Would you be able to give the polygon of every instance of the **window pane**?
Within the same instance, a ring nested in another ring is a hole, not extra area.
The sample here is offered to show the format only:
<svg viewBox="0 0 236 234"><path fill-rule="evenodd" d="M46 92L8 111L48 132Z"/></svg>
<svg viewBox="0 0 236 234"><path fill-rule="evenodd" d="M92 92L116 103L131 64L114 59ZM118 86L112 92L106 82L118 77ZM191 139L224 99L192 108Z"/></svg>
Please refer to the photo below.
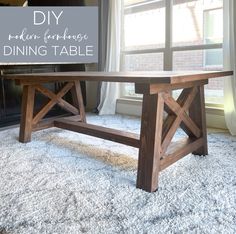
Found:
<svg viewBox="0 0 236 234"><path fill-rule="evenodd" d="M213 79L209 79L209 84L205 86L205 101L206 103L219 104L224 104L224 78L215 78Z"/></svg>
<svg viewBox="0 0 236 234"><path fill-rule="evenodd" d="M211 49L207 50L203 50L183 51L178 51L173 53L173 70L222 70L223 68L223 50L221 49Z"/></svg>
<svg viewBox="0 0 236 234"><path fill-rule="evenodd" d="M221 9L215 9L211 10L208 10L204 12L204 40L205 44L220 43L222 43L223 29L223 10Z"/></svg>
<svg viewBox="0 0 236 234"><path fill-rule="evenodd" d="M223 66L223 50L221 49L212 49L210 50L206 50L186 51L174 52L173 57L173 66L174 70L222 70ZM209 80L209 84L205 86L205 95L206 103L212 103L223 104L223 94L224 80L221 78L215 78Z"/></svg>
<svg viewBox="0 0 236 234"><path fill-rule="evenodd" d="M158 71L163 70L163 53L152 53L150 54L141 54L129 55L125 55L124 58L123 69L121 70L128 71Z"/></svg>
<svg viewBox="0 0 236 234"><path fill-rule="evenodd" d="M183 0L174 0L173 11L173 46L178 46L197 45L215 43L222 43L223 37L223 9L222 11L223 4L223 0L189 0L191 1Z"/></svg>
<svg viewBox="0 0 236 234"><path fill-rule="evenodd" d="M126 83L124 84L123 85L123 92L124 96L140 97L142 97L142 96L141 94L137 94L135 93L135 89L134 84L130 83Z"/></svg>
<svg viewBox="0 0 236 234"><path fill-rule="evenodd" d="M138 50L145 49L160 48L164 47L165 43L165 8L164 7L160 8L146 11L136 12L138 13L126 14L124 17L124 48L127 52L127 50Z"/></svg>
<svg viewBox="0 0 236 234"><path fill-rule="evenodd" d="M204 53L204 66L207 67L213 67L215 66L216 68L221 67L222 69L223 63L223 53L222 49L212 49L210 50L206 50Z"/></svg>
<svg viewBox="0 0 236 234"><path fill-rule="evenodd" d="M163 70L163 53L153 53L149 54L143 54L129 55L125 55L124 58L122 70L125 71L158 71ZM129 83L128 83L123 86L124 88L124 95L127 96L136 96L140 97L142 95L136 95L134 89L134 85Z"/></svg>

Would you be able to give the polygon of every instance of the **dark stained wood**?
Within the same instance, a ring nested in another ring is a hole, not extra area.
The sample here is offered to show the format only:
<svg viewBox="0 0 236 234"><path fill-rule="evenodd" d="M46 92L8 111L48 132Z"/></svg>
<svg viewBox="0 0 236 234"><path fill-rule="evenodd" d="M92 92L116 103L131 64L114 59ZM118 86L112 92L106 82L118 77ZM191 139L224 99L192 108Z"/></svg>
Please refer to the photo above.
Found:
<svg viewBox="0 0 236 234"><path fill-rule="evenodd" d="M85 113L83 103L83 99L81 94L81 89L78 88L78 83L74 82L70 82L65 84L57 94L55 94L51 91L44 87L42 84L28 85L23 86L22 112L22 116L20 128L20 142L24 143L31 141L31 135L32 131L37 131L48 128L54 127L54 121L59 118L51 118L46 120L42 120L48 112L52 109L54 105L58 104L59 106L75 115L74 116L67 117L67 120L74 121L85 121ZM51 99L33 118L34 97L36 90L47 97ZM74 96L73 99L75 103L79 103L79 106L74 107L74 106L67 102L62 98L66 93L70 91L72 87L75 87L75 91L80 93ZM78 97L82 100L77 100Z"/></svg>
<svg viewBox="0 0 236 234"><path fill-rule="evenodd" d="M84 105L83 100L81 88L80 82L75 80L74 85L71 90L72 97L74 106L76 106L80 113L81 119L82 122L86 122L86 117Z"/></svg>
<svg viewBox="0 0 236 234"><path fill-rule="evenodd" d="M197 92L197 88L195 86L191 91L191 93L189 93L189 89L184 89L176 102L169 92L164 97L166 106L165 107L165 112L166 110L168 114L174 114L178 113L179 118L180 116L180 121L182 121L180 125L182 129L186 132L187 135L191 136L200 137L201 132L200 131L200 130L192 120L187 113L189 107L195 96ZM186 103L184 106L184 102L187 102L187 100L191 103Z"/></svg>
<svg viewBox="0 0 236 234"><path fill-rule="evenodd" d="M46 120L43 120L39 122L36 124L32 124L32 131L37 132L35 131L39 131L41 130L50 128L54 127L54 122L55 118L50 118Z"/></svg>
<svg viewBox="0 0 236 234"><path fill-rule="evenodd" d="M35 89L33 86L24 86L23 89L22 104L20 128L19 141L23 143L26 143L31 141L32 125L33 113L34 107Z"/></svg>
<svg viewBox="0 0 236 234"><path fill-rule="evenodd" d="M163 139L162 142L162 155L165 153L172 139L178 128L181 124L181 122L183 122L190 132L191 132L198 137L200 137L200 131L199 129L186 113L188 110L197 92L197 88L193 86L193 88L184 89L180 95L177 101L176 101L170 96L169 92L164 94L164 101L176 116L174 119L172 114L166 119L167 124L163 125L168 128L168 130L164 130L162 134Z"/></svg>
<svg viewBox="0 0 236 234"><path fill-rule="evenodd" d="M205 111L204 94L204 85L208 83L208 79L211 78L232 75L233 71L215 72L195 72L135 72L113 73L91 72L73 72L36 74L5 76L5 78L11 79L15 79L17 83L23 85L22 116L20 131L20 142L26 142L30 141L32 129L35 131L53 126L117 142L139 148L139 154L137 180L137 187L146 191L151 192L156 191L158 187L158 180L159 172L177 161L186 155L192 152L198 155L207 155L207 141ZM80 85L80 80L88 80L120 82L130 82L135 83L135 92L143 94L143 104L140 135L89 124L86 123L85 113ZM46 114L56 103L76 116L73 116L42 122L42 119ZM45 106L33 117L34 95L35 89L50 99L49 103ZM52 82L68 82L59 93L55 94L43 87L43 83L49 83ZM172 139L178 128L180 127L187 133L188 137L186 140L172 144ZM70 90L72 91L73 106L61 98ZM169 93L176 89L184 89L176 101ZM163 121L164 109L168 115L165 121Z"/></svg>
<svg viewBox="0 0 236 234"><path fill-rule="evenodd" d="M190 153L195 150L196 150L201 147L204 143L204 142L203 138L200 138L194 141L193 139L187 138L188 139L178 141L173 143L172 144L170 147L171 148L169 152L167 152L166 156L165 154L161 160L160 165L160 170L163 170L177 161Z"/></svg>
<svg viewBox="0 0 236 234"><path fill-rule="evenodd" d="M158 184L158 177L160 168L161 148L161 143L162 127L164 108L164 101L161 93L157 95L144 95L143 100L142 118L141 123L140 145L138 165L137 182L137 187L149 192L153 192L157 190Z"/></svg>
<svg viewBox="0 0 236 234"><path fill-rule="evenodd" d="M172 114L172 112L168 112L167 111L168 115L164 121L163 125L162 134L162 141L167 138L168 135L170 130L171 130L171 128L175 122L177 117L176 116L175 114Z"/></svg>
<svg viewBox="0 0 236 234"><path fill-rule="evenodd" d="M53 92L47 89L41 85L36 85L35 88L41 93L51 99L36 115L33 120L33 124L35 125L36 124L52 109L54 105L58 104L59 105L64 109L74 114L74 115L78 115L79 113L79 111L74 107L68 103L64 100L62 98L73 86L75 84L71 83L67 83L61 90L58 94L54 94Z"/></svg>
<svg viewBox="0 0 236 234"><path fill-rule="evenodd" d="M81 122L73 122L69 120L63 119L59 120L56 120L54 123L56 127L76 132L88 135L93 136L112 141L124 144L138 148L140 147L140 143L139 136L138 134L130 133L118 130L103 127L85 123Z"/></svg>
<svg viewBox="0 0 236 234"><path fill-rule="evenodd" d="M190 88L194 86L199 86L203 85L208 84L208 80L202 80L198 81L195 81L183 83L173 84L162 84L160 83L154 84L136 83L135 86L135 93L142 94L155 94L160 92L164 92L176 90L181 89Z"/></svg>
<svg viewBox="0 0 236 234"><path fill-rule="evenodd" d="M233 73L232 71L228 71L212 72L214 71L206 72L200 72L196 71L198 72L192 72L188 73L188 72L184 74L184 71L183 73L179 75L179 74L176 75L171 77L171 84L175 84L188 82L191 81L191 82L208 79L212 78L216 78L221 77L233 75ZM189 74L192 73L192 75Z"/></svg>
<svg viewBox="0 0 236 234"><path fill-rule="evenodd" d="M78 115L79 114L79 110L69 103L61 98L61 99L58 100L57 103L61 108L75 115Z"/></svg>
<svg viewBox="0 0 236 234"><path fill-rule="evenodd" d="M197 125L201 130L201 137L202 137L204 142L203 146L196 150L193 150L193 154L200 155L204 156L208 154L207 139L206 122L205 105L204 90L204 86L200 86L199 88L198 86L198 92L192 104L189 109L189 115L191 118Z"/></svg>
<svg viewBox="0 0 236 234"><path fill-rule="evenodd" d="M62 118L66 120L73 121L77 121L75 122L82 121L82 119L80 115L75 115L77 116L72 116L54 117L48 118L44 120L39 121L38 123L32 126L32 131L37 131L53 127L55 126L54 123L56 120L60 120Z"/></svg>
<svg viewBox="0 0 236 234"><path fill-rule="evenodd" d="M63 119L69 120L70 121L81 122L82 121L83 123L83 120L81 116L79 115L75 115L77 116L72 116L64 117Z"/></svg>
<svg viewBox="0 0 236 234"><path fill-rule="evenodd" d="M217 71L215 72L211 71L205 72L201 71L187 72L168 72L162 71L164 72L62 72L46 73L20 74L9 75L5 75L4 78L17 80L19 82L23 85L30 84L34 84L52 82L61 82L84 81L98 81L121 82L142 83L147 84L177 84L196 81L202 80L206 80L210 78L221 77L232 75L234 73L231 71Z"/></svg>

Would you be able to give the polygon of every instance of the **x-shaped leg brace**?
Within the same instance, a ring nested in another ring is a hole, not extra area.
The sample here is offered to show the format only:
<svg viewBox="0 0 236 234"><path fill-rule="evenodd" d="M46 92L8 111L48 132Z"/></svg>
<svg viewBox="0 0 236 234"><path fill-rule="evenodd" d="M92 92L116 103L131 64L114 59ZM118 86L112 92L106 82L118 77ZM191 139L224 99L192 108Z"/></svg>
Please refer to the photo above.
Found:
<svg viewBox="0 0 236 234"><path fill-rule="evenodd" d="M53 126L54 120L50 120L49 123L43 124L42 120L46 115L55 105L59 105L63 109L74 115L76 117L72 120L86 122L85 112L84 107L80 84L79 81L72 81L74 82L69 82L65 84L57 94L54 93L46 88L42 84L32 85L27 85L23 87L22 110L22 116L20 134L20 142L29 142L31 139L31 133L32 131ZM39 92L51 100L44 106L42 108L34 117L33 115L34 105L35 91ZM69 103L62 98L71 90L73 102L73 105Z"/></svg>

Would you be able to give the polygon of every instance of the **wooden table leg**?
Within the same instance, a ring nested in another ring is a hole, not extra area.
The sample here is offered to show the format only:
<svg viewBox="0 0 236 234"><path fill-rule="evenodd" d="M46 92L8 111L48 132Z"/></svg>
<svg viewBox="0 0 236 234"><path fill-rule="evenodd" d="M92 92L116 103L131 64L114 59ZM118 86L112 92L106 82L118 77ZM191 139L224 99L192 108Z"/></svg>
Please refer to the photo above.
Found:
<svg viewBox="0 0 236 234"><path fill-rule="evenodd" d="M78 109L80 113L81 120L82 122L86 122L86 117L84 104L83 99L82 93L81 86L79 81L75 81L74 84L74 85L71 90L72 98L74 106L76 106Z"/></svg>
<svg viewBox="0 0 236 234"><path fill-rule="evenodd" d="M193 152L193 154L198 155L202 155L204 156L208 154L207 138L206 121L205 105L204 90L204 86L198 86L198 92L190 108L189 109L189 115L191 118L201 130L201 137L202 137L204 142L202 147L201 147L197 150Z"/></svg>
<svg viewBox="0 0 236 234"><path fill-rule="evenodd" d="M86 122L85 110L83 100L81 89L79 81L73 81L71 82L65 83L63 87L56 93L50 90L45 87L43 82L39 82L38 84L28 84L23 86L22 106L21 115L20 132L19 141L23 143L30 142L31 138L32 131L37 131L43 129L49 128L54 126L54 122L56 118L51 118L48 120L43 119L50 110L56 105L58 105L65 110L74 115L66 118L70 119L72 121ZM34 107L35 91L36 91L49 98L49 102L42 107L34 116ZM63 98L70 90L72 91L73 105L68 102Z"/></svg>
<svg viewBox="0 0 236 234"><path fill-rule="evenodd" d="M162 133L163 116L164 106L164 102L162 97L162 93L152 95L144 94L143 100L143 104L141 125L140 144L138 165L137 188L139 188L149 192L153 192L157 190L158 182L158 177L160 169L160 165Z"/></svg>
<svg viewBox="0 0 236 234"><path fill-rule="evenodd" d="M33 114L34 104L35 92L35 88L32 86L28 85L23 87L22 106L21 115L20 130L19 141L23 143L26 143L31 141L32 126Z"/></svg>

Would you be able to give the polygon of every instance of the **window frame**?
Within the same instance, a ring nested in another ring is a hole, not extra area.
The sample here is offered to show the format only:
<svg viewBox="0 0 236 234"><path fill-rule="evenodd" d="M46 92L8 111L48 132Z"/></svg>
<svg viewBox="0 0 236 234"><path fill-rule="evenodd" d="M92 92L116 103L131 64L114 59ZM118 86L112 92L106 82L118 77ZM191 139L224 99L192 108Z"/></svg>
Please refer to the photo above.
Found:
<svg viewBox="0 0 236 234"><path fill-rule="evenodd" d="M192 51L197 50L219 49L223 49L223 43L219 43L205 44L197 45L177 46L173 46L173 34L172 36L173 28L172 20L173 14L173 0L149 1L144 4L135 4L130 6L125 9L124 4L124 0L122 0L122 8L121 37L122 35L121 42L121 48L120 67L121 71L125 60L124 60L126 55L150 54L151 53L163 53L163 59L164 57L163 66L163 71L169 71L173 70L173 58L174 52ZM146 49L134 50L125 50L124 41L124 19L126 14L130 14L150 10L161 5L165 6L165 47L163 48ZM125 93L124 83L121 89L121 97L128 98ZM213 103L206 103L207 106L213 106ZM219 107L219 105L223 108L222 104L217 104L216 102L215 106ZM217 7L217 9L222 9L223 7ZM139 97L131 97L133 98L140 99Z"/></svg>

